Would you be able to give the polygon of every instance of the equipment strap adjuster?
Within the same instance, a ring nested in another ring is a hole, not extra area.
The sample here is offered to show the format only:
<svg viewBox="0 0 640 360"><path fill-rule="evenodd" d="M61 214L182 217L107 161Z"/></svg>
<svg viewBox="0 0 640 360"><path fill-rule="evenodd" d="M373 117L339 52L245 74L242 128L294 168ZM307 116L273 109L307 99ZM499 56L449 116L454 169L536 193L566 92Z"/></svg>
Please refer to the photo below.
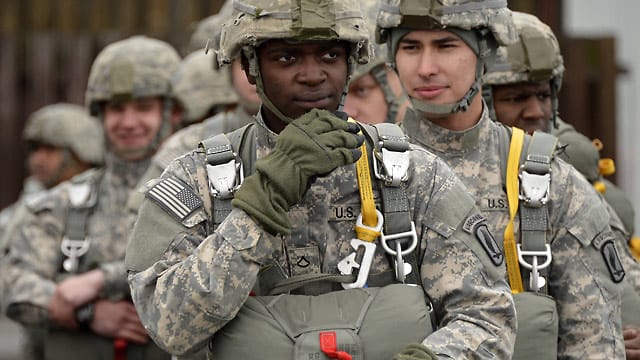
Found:
<svg viewBox="0 0 640 360"><path fill-rule="evenodd" d="M244 175L242 160L237 158L235 158L225 163L214 165L207 164L206 166L209 183L209 188L212 195L223 199L233 197L233 193L240 187L244 179Z"/></svg>
<svg viewBox="0 0 640 360"><path fill-rule="evenodd" d="M526 251L521 249L521 244L517 244L517 250L519 263L524 267L531 271L530 282L530 288L536 292L545 286L545 282L544 277L540 276L539 271L549 266L552 260L552 256L549 244L545 244L545 251ZM527 263L523 256L532 256L532 263ZM540 264L538 263L538 257L545 257L544 263Z"/></svg>
<svg viewBox="0 0 640 360"><path fill-rule="evenodd" d="M521 183L521 192L519 196L520 200L524 201L525 205L529 207L538 208L546 204L548 200L551 177L549 173L541 175L533 174L523 170L519 175Z"/></svg>

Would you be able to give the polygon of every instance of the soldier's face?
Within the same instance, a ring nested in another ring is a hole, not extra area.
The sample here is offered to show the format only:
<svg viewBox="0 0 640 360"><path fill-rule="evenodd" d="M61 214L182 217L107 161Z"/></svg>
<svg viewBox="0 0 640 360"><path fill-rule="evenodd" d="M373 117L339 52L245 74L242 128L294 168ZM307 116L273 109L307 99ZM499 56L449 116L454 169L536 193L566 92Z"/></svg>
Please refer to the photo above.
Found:
<svg viewBox="0 0 640 360"><path fill-rule="evenodd" d="M536 130L548 131L552 113L551 90L550 84L547 80L542 82L531 82L506 85L493 86L493 102L497 120L509 126L515 126L520 128L531 134Z"/></svg>
<svg viewBox="0 0 640 360"><path fill-rule="evenodd" d="M27 159L28 172L37 179L46 189L56 185L61 171L64 164L64 149L50 145L38 143L33 145L30 150Z"/></svg>
<svg viewBox="0 0 640 360"><path fill-rule="evenodd" d="M258 50L258 56L265 94L284 115L294 119L314 108L336 111L338 107L342 93L347 81L347 65L348 47L344 42L330 41L311 41L295 43L278 40L274 40L264 43ZM268 111L264 115L268 117L272 116Z"/></svg>
<svg viewBox="0 0 640 360"><path fill-rule="evenodd" d="M431 104L448 104L458 102L467 92L475 80L477 57L471 48L460 38L451 32L439 30L416 30L408 33L400 40L395 58L400 79L409 96Z"/></svg>
<svg viewBox="0 0 640 360"><path fill-rule="evenodd" d="M343 110L356 120L366 123L371 124L383 123L386 119L387 113L389 108L386 101L382 88L373 76L367 73L349 83L348 92Z"/></svg>
<svg viewBox="0 0 640 360"><path fill-rule="evenodd" d="M163 104L160 98L152 97L154 98L143 98L120 102L109 102L104 105L104 126L111 151L117 156L130 161L143 159L148 153L148 148L151 144L159 130L162 123L163 109Z"/></svg>
<svg viewBox="0 0 640 360"><path fill-rule="evenodd" d="M241 100L241 104L249 111L257 111L258 108L261 101L256 91L256 86L248 81L247 77L244 71L243 71L240 59L236 59L232 64L231 70L232 72L232 79L234 87Z"/></svg>

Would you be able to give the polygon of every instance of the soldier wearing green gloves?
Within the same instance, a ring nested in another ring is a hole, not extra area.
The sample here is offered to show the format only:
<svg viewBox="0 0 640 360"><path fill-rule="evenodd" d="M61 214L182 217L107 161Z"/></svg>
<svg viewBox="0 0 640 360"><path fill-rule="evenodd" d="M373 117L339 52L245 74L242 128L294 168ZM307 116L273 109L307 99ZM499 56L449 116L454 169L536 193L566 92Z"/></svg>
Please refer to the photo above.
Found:
<svg viewBox="0 0 640 360"><path fill-rule="evenodd" d="M224 25L216 53L219 64L229 64L239 55L250 80L255 83L263 103L254 124L240 130L203 141L198 149L173 161L159 178L149 183L129 243L126 259L133 298L144 326L159 345L173 354L189 354L206 346L213 358L272 359L348 358L363 359L510 358L514 342L515 315L512 298L504 279L503 257L469 195L445 164L428 152L408 144L399 128L391 123L371 126L346 121L338 111L352 67L369 59L368 33L356 1L252 1L234 1L232 19Z"/></svg>

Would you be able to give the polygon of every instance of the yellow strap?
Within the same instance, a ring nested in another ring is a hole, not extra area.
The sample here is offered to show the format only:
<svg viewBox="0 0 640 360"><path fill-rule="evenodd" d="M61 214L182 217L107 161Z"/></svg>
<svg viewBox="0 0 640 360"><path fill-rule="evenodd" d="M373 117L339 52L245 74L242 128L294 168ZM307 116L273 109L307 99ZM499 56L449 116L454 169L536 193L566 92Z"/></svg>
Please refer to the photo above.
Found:
<svg viewBox="0 0 640 360"><path fill-rule="evenodd" d="M518 128L512 127L513 131L510 144L506 175L506 184L510 218L504 233L504 246L507 270L512 293L517 294L524 291L514 235L514 219L518 209L519 183L518 174L520 159L524 137L524 131Z"/></svg>
<svg viewBox="0 0 640 360"><path fill-rule="evenodd" d="M377 227L378 217L376 211L370 174L368 156L366 143L363 143L360 149L362 153L362 155L356 163L357 178L359 191L361 200L361 204L362 224L372 228ZM355 226L355 229L358 239L365 241L372 242L376 240L376 238L380 236L380 232L372 230L372 229ZM350 122L356 122L352 118L348 118ZM358 134L362 134L361 130Z"/></svg>

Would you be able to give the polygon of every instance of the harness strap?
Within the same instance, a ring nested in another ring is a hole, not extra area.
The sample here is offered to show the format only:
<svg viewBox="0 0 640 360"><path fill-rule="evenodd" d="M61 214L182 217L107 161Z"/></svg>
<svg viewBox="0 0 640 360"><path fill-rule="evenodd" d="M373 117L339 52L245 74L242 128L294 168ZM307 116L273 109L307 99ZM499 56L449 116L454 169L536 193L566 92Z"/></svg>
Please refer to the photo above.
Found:
<svg viewBox="0 0 640 360"><path fill-rule="evenodd" d="M512 293L516 294L524 292L518 259L514 233L514 220L518 207L518 196L519 192L518 169L524 136L524 130L513 127L505 174L505 181L509 211L509 220L504 232L504 246L507 271Z"/></svg>

